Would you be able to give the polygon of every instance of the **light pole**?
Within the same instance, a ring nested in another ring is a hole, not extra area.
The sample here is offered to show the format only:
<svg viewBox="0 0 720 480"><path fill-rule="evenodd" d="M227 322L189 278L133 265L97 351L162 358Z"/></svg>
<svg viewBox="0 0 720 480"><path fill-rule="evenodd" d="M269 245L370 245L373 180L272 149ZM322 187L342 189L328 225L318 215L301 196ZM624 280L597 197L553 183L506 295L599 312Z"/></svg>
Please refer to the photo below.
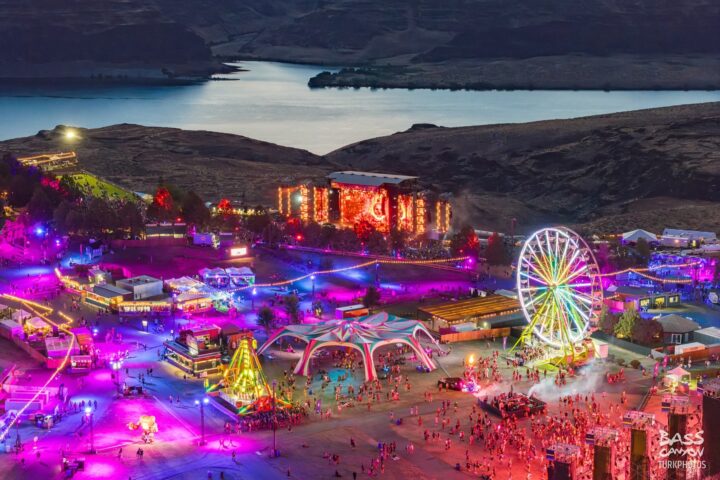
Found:
<svg viewBox="0 0 720 480"><path fill-rule="evenodd" d="M204 397L201 401L199 400L195 400L195 404L200 406L201 422L201 437L200 444L201 446L206 444L205 437L205 426L204 411L204 407L209 401L208 397Z"/></svg>
<svg viewBox="0 0 720 480"><path fill-rule="evenodd" d="M255 298L257 294L257 289L255 288L253 288L251 294L251 309L254 310L254 304Z"/></svg>
<svg viewBox="0 0 720 480"><path fill-rule="evenodd" d="M111 364L112 368L115 372L116 376L118 394L122 392L122 384L121 380L122 370L122 360L112 361Z"/></svg>
<svg viewBox="0 0 720 480"><path fill-rule="evenodd" d="M93 454L96 453L94 446L94 417L91 406L85 408L85 413L90 423L90 449L89 453Z"/></svg>
<svg viewBox="0 0 720 480"><path fill-rule="evenodd" d="M16 429L16 438L15 445L16 451L19 455L22 449L22 442L21 440L19 431L20 427L21 419L18 417L15 423Z"/></svg>
<svg viewBox="0 0 720 480"><path fill-rule="evenodd" d="M315 295L315 275L311 275L310 280L311 278L312 284L312 299L314 299Z"/></svg>
<svg viewBox="0 0 720 480"><path fill-rule="evenodd" d="M273 445L272 458L277 457L276 438L277 423L276 408L276 391L277 381L273 379L272 384L272 391L273 397L272 395L273 405Z"/></svg>

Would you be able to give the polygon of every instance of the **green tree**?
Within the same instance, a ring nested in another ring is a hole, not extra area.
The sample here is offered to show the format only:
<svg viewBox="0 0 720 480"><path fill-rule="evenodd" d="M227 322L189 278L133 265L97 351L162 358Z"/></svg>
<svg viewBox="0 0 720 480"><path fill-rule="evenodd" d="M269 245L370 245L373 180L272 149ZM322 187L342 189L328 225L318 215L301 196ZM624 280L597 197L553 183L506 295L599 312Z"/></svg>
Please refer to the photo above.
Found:
<svg viewBox="0 0 720 480"><path fill-rule="evenodd" d="M368 237L366 241L366 246L368 251L373 254L380 255L386 255L389 251L387 242L384 235L376 230L373 230Z"/></svg>
<svg viewBox="0 0 720 480"><path fill-rule="evenodd" d="M606 305L603 305L598 324L600 330L608 335L612 335L619 320L617 315L611 313Z"/></svg>
<svg viewBox="0 0 720 480"><path fill-rule="evenodd" d="M284 297L284 305L285 311L288 316L293 324L299 324L299 314L300 310L299 305L299 300L298 296L294 294L291 294Z"/></svg>
<svg viewBox="0 0 720 480"><path fill-rule="evenodd" d="M379 304L380 298L380 294L376 287L370 285L367 289L363 298L362 302L364 306L370 309Z"/></svg>
<svg viewBox="0 0 720 480"><path fill-rule="evenodd" d="M264 328L268 336L270 335L270 331L274 328L275 324L275 316L274 312L269 306L264 306L259 309L258 313L257 324Z"/></svg>
<svg viewBox="0 0 720 480"><path fill-rule="evenodd" d="M201 227L205 226L209 221L211 217L211 214L204 202L195 192L191 190L183 198L180 211L181 215L185 222Z"/></svg>
<svg viewBox="0 0 720 480"><path fill-rule="evenodd" d="M80 199L83 195L83 191L79 184L74 176L70 175L63 175L59 182L59 186L61 190L67 198L76 199Z"/></svg>
<svg viewBox="0 0 720 480"><path fill-rule="evenodd" d="M66 201L62 201L55 209L53 212L53 222L55 227L58 231L67 233L68 229L66 224L66 220L68 213L72 210L74 206L70 202Z"/></svg>
<svg viewBox="0 0 720 480"><path fill-rule="evenodd" d="M118 219L121 227L129 232L132 237L140 234L144 227L144 223L142 213L139 205L133 202L127 202L122 205L118 213Z"/></svg>
<svg viewBox="0 0 720 480"><path fill-rule="evenodd" d="M245 221L245 228L256 234L260 234L273 222L269 214L265 212L252 215L248 216Z"/></svg>
<svg viewBox="0 0 720 480"><path fill-rule="evenodd" d="M479 241L472 226L464 225L457 233L451 237L450 246L451 251L454 256L470 256L474 258L478 257L479 247Z"/></svg>
<svg viewBox="0 0 720 480"><path fill-rule="evenodd" d="M320 245L323 247L328 247L332 245L336 237L337 233L337 229L334 225L330 224L323 224L322 227Z"/></svg>
<svg viewBox="0 0 720 480"><path fill-rule="evenodd" d="M405 248L407 244L408 238L407 233L398 229L394 229L390 234L390 248L396 253L402 252Z"/></svg>
<svg viewBox="0 0 720 480"><path fill-rule="evenodd" d="M631 337L633 342L647 346L654 346L661 342L663 331L662 326L656 319L647 319L637 318L632 328Z"/></svg>
<svg viewBox="0 0 720 480"><path fill-rule="evenodd" d="M645 238L639 238L636 243L635 250L638 258L643 265L647 264L650 260L651 252L650 246Z"/></svg>
<svg viewBox="0 0 720 480"><path fill-rule="evenodd" d="M489 238L487 247L485 251L485 256L489 265L506 265L510 263L509 257L502 238L496 231Z"/></svg>
<svg viewBox="0 0 720 480"><path fill-rule="evenodd" d="M85 216L82 210L76 209L71 209L67 214L64 221L65 227L67 232L77 232L84 228L85 220Z"/></svg>
<svg viewBox="0 0 720 480"><path fill-rule="evenodd" d="M105 231L113 229L117 222L116 223L117 218L114 211L104 199L98 198L93 198L88 205L86 220L86 228L95 234L99 234Z"/></svg>
<svg viewBox="0 0 720 480"><path fill-rule="evenodd" d="M614 328L615 336L619 338L631 338L635 322L641 317L633 304L629 303L620 317Z"/></svg>
<svg viewBox="0 0 720 480"><path fill-rule="evenodd" d="M147 210L147 214L150 219L157 221L171 221L175 219L177 215L177 211L175 201L170 191L166 188L161 186L157 190L150 205Z"/></svg>
<svg viewBox="0 0 720 480"><path fill-rule="evenodd" d="M314 222L310 222L304 226L302 230L302 234L304 238L304 245L311 247L320 247L325 246L322 244L323 236L323 231L322 227L318 224Z"/></svg>
<svg viewBox="0 0 720 480"><path fill-rule="evenodd" d="M356 251L360 249L361 243L359 239L353 230L347 229L340 229L335 236L333 247L336 249L346 251Z"/></svg>
<svg viewBox="0 0 720 480"><path fill-rule="evenodd" d="M51 221L54 208L54 204L51 198L47 194L44 188L40 186L36 187L30 200L27 206L28 213L32 221Z"/></svg>

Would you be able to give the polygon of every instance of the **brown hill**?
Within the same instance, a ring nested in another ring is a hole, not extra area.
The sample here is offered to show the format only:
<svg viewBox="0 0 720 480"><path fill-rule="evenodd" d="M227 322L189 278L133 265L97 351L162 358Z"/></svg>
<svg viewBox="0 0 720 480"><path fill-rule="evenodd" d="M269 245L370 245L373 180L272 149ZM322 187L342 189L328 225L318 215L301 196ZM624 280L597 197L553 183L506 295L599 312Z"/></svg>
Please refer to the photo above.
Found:
<svg viewBox="0 0 720 480"><path fill-rule="evenodd" d="M720 230L720 103L705 103L564 120L454 128L418 125L407 131L356 143L321 157L302 150L288 148L235 135L133 125L120 125L79 131L81 138L71 145L62 137L62 128L40 132L35 136L0 142L0 152L9 151L19 155L76 149L83 168L133 190L151 192L160 177L181 187L195 190L209 201L224 197L274 205L277 184L309 179L320 179L331 170L352 169L421 176L427 187L455 194L455 224L467 222L486 228L508 230L511 219L516 218L521 232L545 223L571 223L606 232L637 228L656 231L666 226Z"/></svg>
<svg viewBox="0 0 720 480"><path fill-rule="evenodd" d="M333 163L350 168L380 170L391 164L394 173L416 175L431 179L438 188L455 193L461 199L459 213L482 223L505 229L514 216L521 224L533 225L546 220L579 223L598 222L604 218L616 219L604 224L614 228L637 227L656 229L669 223L678 226L720 228L720 211L717 204L700 218L691 218L685 209L720 200L720 103L707 103L563 120L456 128L429 127L415 128L389 136L362 141L331 153L327 156ZM674 199L653 202L653 198ZM671 209L679 209L672 215Z"/></svg>
<svg viewBox="0 0 720 480"><path fill-rule="evenodd" d="M153 193L161 177L169 183L194 190L207 200L217 200L222 197L245 199L249 204L274 202L277 183L321 176L331 170L324 159L304 150L285 147L236 135L204 131L190 131L172 128L148 127L129 124L122 124L94 129L78 129L79 138L69 143L63 135L65 127L59 126L52 130L44 130L33 136L0 142L0 151L8 151L18 156L47 152L76 150L82 168L134 191Z"/></svg>

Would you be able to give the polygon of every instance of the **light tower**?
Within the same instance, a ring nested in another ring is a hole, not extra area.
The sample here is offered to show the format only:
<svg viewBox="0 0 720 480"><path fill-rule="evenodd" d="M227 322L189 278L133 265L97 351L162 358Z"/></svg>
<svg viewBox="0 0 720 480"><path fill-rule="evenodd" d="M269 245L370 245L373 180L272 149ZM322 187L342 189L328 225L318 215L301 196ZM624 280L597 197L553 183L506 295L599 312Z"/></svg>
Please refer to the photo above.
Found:
<svg viewBox="0 0 720 480"><path fill-rule="evenodd" d="M618 435L618 431L611 428L598 426L590 429L586 435L586 443L593 446L594 453L593 468L593 480L611 480L615 478L613 474L614 456L614 450L613 446L617 443Z"/></svg>
<svg viewBox="0 0 720 480"><path fill-rule="evenodd" d="M698 391L703 394L703 401L702 406L703 418L702 420L704 440L703 449L704 447L703 458L705 465L704 474L709 478L720 473L720 459L716 452L720 452L720 423L720 379L716 378L708 381L705 381L698 385Z"/></svg>
<svg viewBox="0 0 720 480"><path fill-rule="evenodd" d="M678 435L683 439L688 432L688 420L690 408L690 401L689 397L681 395L665 395L662 400L662 411L668 412L668 438L674 438ZM670 454L667 459L671 465L676 465L679 467L667 468L667 480L685 480L689 478L686 465L688 460L688 455L684 450L686 449L672 448Z"/></svg>
<svg viewBox="0 0 720 480"><path fill-rule="evenodd" d="M551 462L548 466L548 480L572 480L576 479L576 471L577 463L581 456L581 451L580 446L563 443L558 443L546 449L546 459Z"/></svg>
<svg viewBox="0 0 720 480"><path fill-rule="evenodd" d="M623 417L623 423L625 427L630 429L630 480L649 480L649 462L648 441L647 431L653 427L655 423L655 415L636 410L629 410Z"/></svg>

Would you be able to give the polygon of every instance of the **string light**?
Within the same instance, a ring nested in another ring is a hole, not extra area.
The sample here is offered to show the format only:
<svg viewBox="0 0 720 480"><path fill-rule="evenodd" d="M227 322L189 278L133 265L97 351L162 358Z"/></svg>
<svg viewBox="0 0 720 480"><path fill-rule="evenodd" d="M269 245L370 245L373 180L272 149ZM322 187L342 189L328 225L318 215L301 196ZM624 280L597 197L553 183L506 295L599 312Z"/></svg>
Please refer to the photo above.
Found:
<svg viewBox="0 0 720 480"><path fill-rule="evenodd" d="M665 279L658 277L653 276L642 272L634 272L637 274L645 278L658 282L665 284L691 284L694 280L684 279Z"/></svg>
<svg viewBox="0 0 720 480"><path fill-rule="evenodd" d="M230 290L227 292L236 292L246 290L252 288L262 288L288 285L315 276L339 273L366 267L378 264L387 264L394 265L398 264L411 265L432 265L452 262L465 261L470 257L455 257L455 258L423 260L378 259L373 260L355 265L336 269L316 271L291 279L278 282L262 283L257 283L251 286L249 285Z"/></svg>
<svg viewBox="0 0 720 480"><path fill-rule="evenodd" d="M18 301L42 319L56 327L71 336L71 340L68 345L68 348L60 364L43 385L19 410L14 417L0 434L0 438L4 439L8 433L31 404L36 401L50 384L65 367L70 358L74 346L76 341L76 335L71 331L66 329L64 325L59 325L48 318L45 314L41 313L32 307L36 307L43 310L48 313L52 313L53 309L39 304L35 302L7 294L1 294L5 298ZM58 313L67 320L73 320L61 312Z"/></svg>
<svg viewBox="0 0 720 480"><path fill-rule="evenodd" d="M632 272L637 274L642 275L642 272L654 271L663 269L668 268L691 268L700 265L702 262L698 260L692 262L681 264L668 264L656 265L648 267L642 268L628 268L612 272L602 273L596 274L593 276L601 277L605 277L619 275ZM679 281L674 283L680 283Z"/></svg>
<svg viewBox="0 0 720 480"><path fill-rule="evenodd" d="M9 294L2 294L3 297L12 300L22 303L27 306L31 305L48 313L52 313L53 309L33 301L29 300Z"/></svg>

